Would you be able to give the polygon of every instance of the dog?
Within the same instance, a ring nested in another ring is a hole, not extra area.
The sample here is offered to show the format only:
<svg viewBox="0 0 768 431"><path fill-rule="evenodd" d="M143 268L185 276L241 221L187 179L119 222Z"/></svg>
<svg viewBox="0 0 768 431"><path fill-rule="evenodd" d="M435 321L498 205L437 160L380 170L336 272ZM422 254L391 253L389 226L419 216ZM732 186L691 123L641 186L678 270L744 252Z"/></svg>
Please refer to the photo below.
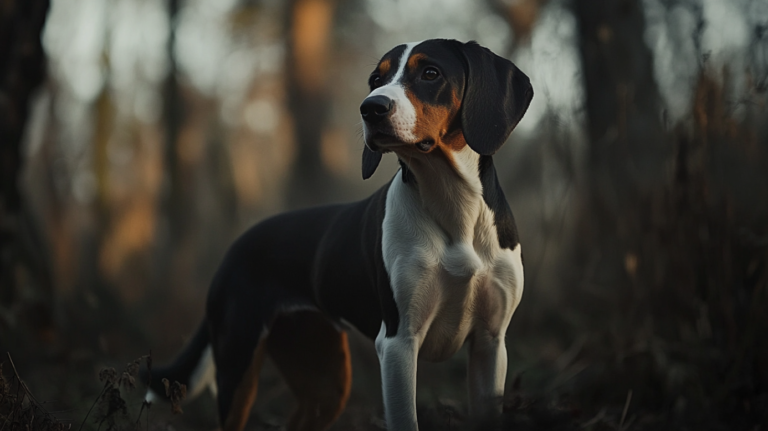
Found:
<svg viewBox="0 0 768 431"><path fill-rule="evenodd" d="M243 430L256 395L259 372L265 355L270 356L297 398L299 407L288 423L288 430L325 430L339 417L349 396L351 383L350 356L345 329L350 325L374 340L380 362L386 425L391 431L417 430L416 401L417 359L443 362L469 341L468 381L470 415L481 419L501 414L507 363L504 335L524 289L522 251L514 218L497 178L492 155L503 145L528 108L534 93L528 77L509 61L474 42L436 39L396 46L382 57L369 79L370 93L360 106L365 144L362 159L363 179L371 178L384 153L396 153L401 167L391 181L363 201L286 212L254 225L233 243L213 279L207 301L206 316L191 341L171 366L154 370L148 398L162 392L161 378L186 383L191 397L209 386L217 396L220 423L224 430Z"/></svg>

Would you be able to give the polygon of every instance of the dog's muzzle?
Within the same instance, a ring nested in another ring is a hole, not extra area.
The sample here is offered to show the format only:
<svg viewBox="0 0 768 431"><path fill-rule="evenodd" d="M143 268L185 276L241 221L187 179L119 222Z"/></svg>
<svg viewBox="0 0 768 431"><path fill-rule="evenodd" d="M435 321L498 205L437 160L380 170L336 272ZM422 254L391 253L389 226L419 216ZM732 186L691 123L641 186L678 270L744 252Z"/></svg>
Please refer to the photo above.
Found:
<svg viewBox="0 0 768 431"><path fill-rule="evenodd" d="M393 101L388 97L381 95L377 95L366 98L360 106L360 112L363 120L370 124L377 124L389 116L392 111Z"/></svg>

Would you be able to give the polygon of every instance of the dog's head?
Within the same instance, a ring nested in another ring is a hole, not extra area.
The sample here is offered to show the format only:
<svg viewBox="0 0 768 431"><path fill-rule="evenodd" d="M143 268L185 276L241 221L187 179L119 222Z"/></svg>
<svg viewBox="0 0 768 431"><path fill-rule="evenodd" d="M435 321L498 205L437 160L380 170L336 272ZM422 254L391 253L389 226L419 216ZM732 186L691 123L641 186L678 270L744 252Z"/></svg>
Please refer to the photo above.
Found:
<svg viewBox="0 0 768 431"><path fill-rule="evenodd" d="M462 150L466 145L481 155L492 155L502 146L527 109L533 96L533 90L528 77L512 63L474 42L463 43L453 40L436 39L396 46L382 57L369 79L370 93L360 106L364 132L363 176L366 180L374 173L384 152L394 151L401 156L411 153L429 153L438 148L446 152Z"/></svg>

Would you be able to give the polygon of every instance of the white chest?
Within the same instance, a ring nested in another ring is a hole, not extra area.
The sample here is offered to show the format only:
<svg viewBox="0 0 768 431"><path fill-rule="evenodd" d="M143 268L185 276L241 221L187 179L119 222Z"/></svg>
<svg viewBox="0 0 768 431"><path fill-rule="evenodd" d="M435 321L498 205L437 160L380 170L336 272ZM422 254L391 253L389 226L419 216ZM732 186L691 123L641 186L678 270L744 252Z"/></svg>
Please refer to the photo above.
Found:
<svg viewBox="0 0 768 431"><path fill-rule="evenodd" d="M474 330L481 330L497 334L503 333L522 295L523 277L520 245L513 250L499 248L492 212L482 200L455 202L462 214L469 217L442 217L427 209L416 191L396 178L388 191L382 243L384 263L389 275L400 318L399 332L414 336L420 344L419 357L428 360L437 361L446 359L455 353Z"/></svg>

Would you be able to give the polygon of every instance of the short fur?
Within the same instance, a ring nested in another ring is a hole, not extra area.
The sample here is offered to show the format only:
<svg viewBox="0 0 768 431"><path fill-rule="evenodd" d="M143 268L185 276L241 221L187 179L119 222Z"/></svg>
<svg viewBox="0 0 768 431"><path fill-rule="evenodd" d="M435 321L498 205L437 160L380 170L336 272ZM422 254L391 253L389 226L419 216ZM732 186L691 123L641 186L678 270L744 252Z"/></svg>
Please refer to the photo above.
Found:
<svg viewBox="0 0 768 431"><path fill-rule="evenodd" d="M248 230L233 244L211 283L205 320L192 341L172 366L154 371L154 383L164 377L192 385L191 392L207 385L218 390L219 419L225 430L242 430L256 394L258 374L264 355L271 356L299 399L299 408L287 427L291 430L326 430L342 411L349 394L351 372L345 328L349 323L374 340L381 365L386 420L389 430L417 430L415 395L417 358L433 361L447 360L468 340L470 413L481 418L500 414L507 363L504 335L523 292L522 252L514 219L497 178L491 155L503 144L528 107L533 94L528 78L508 61L475 44L446 40L430 40L398 46L383 56L370 78L371 92L361 106L365 139L362 168L364 179L374 174L384 152L395 152L402 167L391 181L363 201L290 212L267 219ZM216 367L215 383L203 366L213 361Z"/></svg>

